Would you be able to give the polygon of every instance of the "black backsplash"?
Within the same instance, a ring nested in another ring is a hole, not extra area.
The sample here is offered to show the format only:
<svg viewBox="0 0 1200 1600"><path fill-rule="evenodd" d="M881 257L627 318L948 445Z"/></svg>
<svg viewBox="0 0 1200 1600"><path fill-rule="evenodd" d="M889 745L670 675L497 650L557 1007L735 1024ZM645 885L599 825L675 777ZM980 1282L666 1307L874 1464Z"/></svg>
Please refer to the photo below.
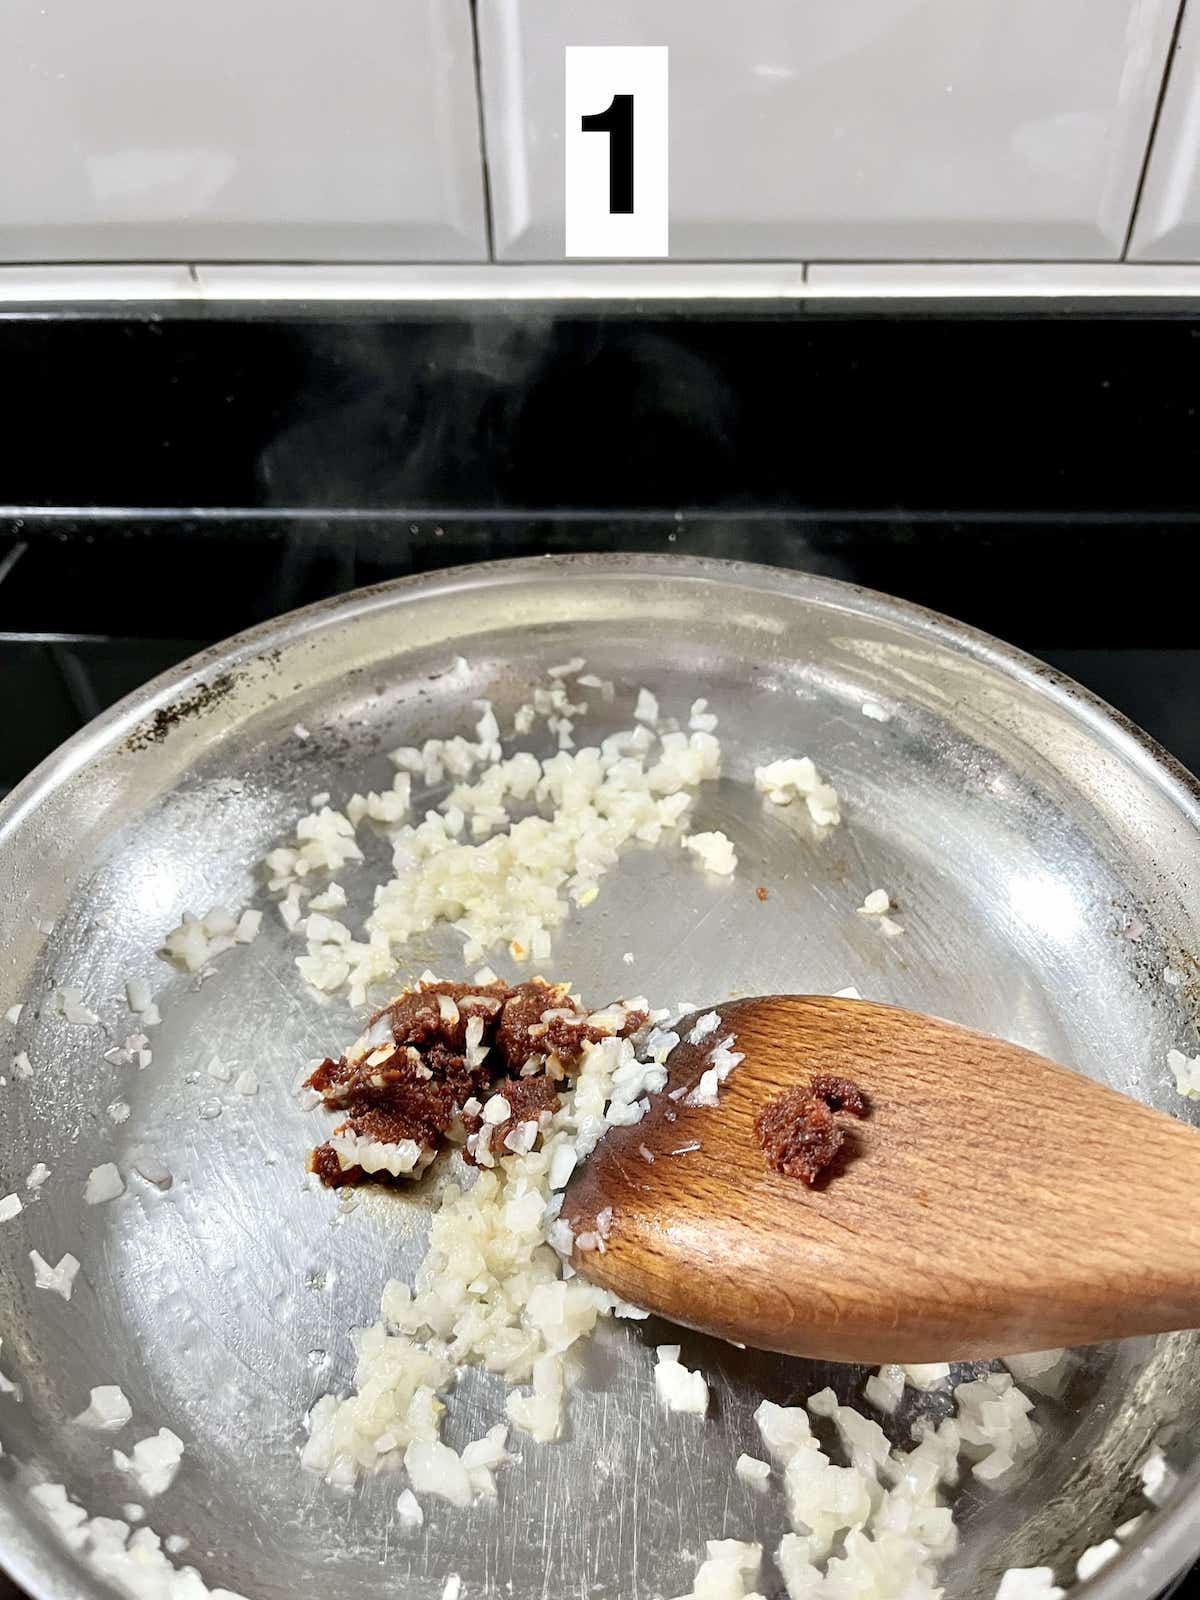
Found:
<svg viewBox="0 0 1200 1600"><path fill-rule="evenodd" d="M0 366L7 402L0 466L0 784L10 783L97 708L199 645L301 604L392 576L479 559L577 549L698 552L829 573L948 612L1066 665L1200 767L1194 546L1200 514L1200 313L1160 302L1149 312L1096 304L887 307L810 302L781 310L510 307L298 309L287 312L0 314Z"/></svg>
<svg viewBox="0 0 1200 1600"><path fill-rule="evenodd" d="M239 316L21 316L0 317L0 363L8 398L0 503L12 507L293 509L306 511L745 512L901 517L1192 515L1200 466L1200 321L1188 310L981 309L866 313L862 307L816 308L777 312L554 311L543 307Z"/></svg>

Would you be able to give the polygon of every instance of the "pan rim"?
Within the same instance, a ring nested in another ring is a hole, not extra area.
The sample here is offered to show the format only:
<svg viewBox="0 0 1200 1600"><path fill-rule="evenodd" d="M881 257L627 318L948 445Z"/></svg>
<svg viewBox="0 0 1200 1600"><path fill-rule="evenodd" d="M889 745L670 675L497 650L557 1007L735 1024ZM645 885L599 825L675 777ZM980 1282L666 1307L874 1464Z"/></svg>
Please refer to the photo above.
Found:
<svg viewBox="0 0 1200 1600"><path fill-rule="evenodd" d="M464 589L563 579L693 581L749 591L783 593L800 602L900 626L984 664L1079 720L1170 800L1200 840L1200 781L1139 727L1086 688L1030 654L940 612L830 576L743 561L653 552L575 552L465 564L414 574L325 599L246 629L170 668L107 709L53 752L0 802L0 845L54 791L150 718L195 695L217 672L228 673L304 636L405 602ZM1157 1513L1151 1527L1092 1579L1073 1587L1071 1593L1092 1600L1153 1600L1200 1552L1200 1463L1189 1468L1172 1504ZM58 1546L50 1530L18 1516L14 1503L0 1498L0 1567L34 1600L90 1600L94 1592L68 1551Z"/></svg>

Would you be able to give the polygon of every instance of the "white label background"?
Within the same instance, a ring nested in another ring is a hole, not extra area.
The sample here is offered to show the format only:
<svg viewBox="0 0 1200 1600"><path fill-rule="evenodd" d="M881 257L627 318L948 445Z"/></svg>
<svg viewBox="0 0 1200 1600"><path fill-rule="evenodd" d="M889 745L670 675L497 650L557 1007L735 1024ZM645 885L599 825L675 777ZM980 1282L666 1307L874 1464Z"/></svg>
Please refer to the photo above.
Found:
<svg viewBox="0 0 1200 1600"><path fill-rule="evenodd" d="M565 47L565 256L570 257L620 258L668 256L668 51L666 46L569 46ZM610 134L582 131L581 118L604 112L615 94L633 94L633 157L634 174L633 213L612 215L609 211Z"/></svg>

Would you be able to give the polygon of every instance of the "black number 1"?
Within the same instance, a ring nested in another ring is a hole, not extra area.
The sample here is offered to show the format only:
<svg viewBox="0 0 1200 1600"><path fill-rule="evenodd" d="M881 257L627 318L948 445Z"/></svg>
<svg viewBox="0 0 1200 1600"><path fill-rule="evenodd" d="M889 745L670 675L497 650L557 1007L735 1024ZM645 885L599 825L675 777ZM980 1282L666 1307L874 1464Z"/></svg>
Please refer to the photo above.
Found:
<svg viewBox="0 0 1200 1600"><path fill-rule="evenodd" d="M610 137L609 156L609 214L632 214L634 210L633 121L633 94L615 94L604 112L583 116L581 120L582 130L607 133Z"/></svg>

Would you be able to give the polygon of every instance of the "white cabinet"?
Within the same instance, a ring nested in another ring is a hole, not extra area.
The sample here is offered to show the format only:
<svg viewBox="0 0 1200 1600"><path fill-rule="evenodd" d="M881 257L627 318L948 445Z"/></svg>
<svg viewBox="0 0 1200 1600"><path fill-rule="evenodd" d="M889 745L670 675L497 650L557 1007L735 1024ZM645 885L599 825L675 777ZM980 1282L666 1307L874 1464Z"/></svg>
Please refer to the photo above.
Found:
<svg viewBox="0 0 1200 1600"><path fill-rule="evenodd" d="M479 0L481 62L497 256L511 261L562 258L563 47L568 44L667 44L670 48L671 256L683 259L917 260L996 259L1118 259L1124 244L1178 0L602 0Z"/></svg>
<svg viewBox="0 0 1200 1600"><path fill-rule="evenodd" d="M0 260L481 260L487 256L470 0L125 0L3 0L0 23Z"/></svg>
<svg viewBox="0 0 1200 1600"><path fill-rule="evenodd" d="M1200 9L1185 10L1140 201L1129 253L1131 259L1169 262L1200 261Z"/></svg>

